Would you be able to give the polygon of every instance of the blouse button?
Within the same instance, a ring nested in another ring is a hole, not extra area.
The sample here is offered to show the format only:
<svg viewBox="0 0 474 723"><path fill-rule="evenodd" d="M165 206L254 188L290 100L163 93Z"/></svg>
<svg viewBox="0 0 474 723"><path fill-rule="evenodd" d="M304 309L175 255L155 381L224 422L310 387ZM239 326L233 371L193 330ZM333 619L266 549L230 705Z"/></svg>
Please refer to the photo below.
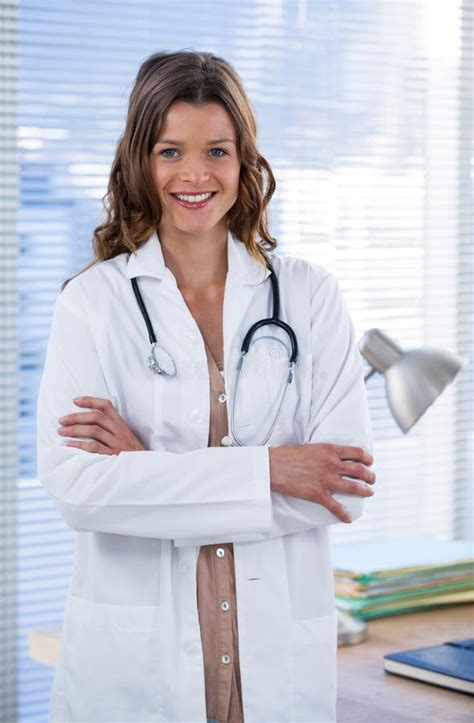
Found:
<svg viewBox="0 0 474 723"><path fill-rule="evenodd" d="M226 401L227 397L225 393L220 393L218 396L218 400L220 403L224 403Z"/></svg>
<svg viewBox="0 0 474 723"><path fill-rule="evenodd" d="M227 664L229 664L231 661L231 659L229 655L226 654L221 657L221 659L222 663Z"/></svg>
<svg viewBox="0 0 474 723"><path fill-rule="evenodd" d="M220 605L221 609L224 611L228 611L230 607L230 605L227 601L223 601Z"/></svg>
<svg viewBox="0 0 474 723"><path fill-rule="evenodd" d="M216 555L220 558L224 557L225 553L225 550L222 548L218 548L216 551Z"/></svg>

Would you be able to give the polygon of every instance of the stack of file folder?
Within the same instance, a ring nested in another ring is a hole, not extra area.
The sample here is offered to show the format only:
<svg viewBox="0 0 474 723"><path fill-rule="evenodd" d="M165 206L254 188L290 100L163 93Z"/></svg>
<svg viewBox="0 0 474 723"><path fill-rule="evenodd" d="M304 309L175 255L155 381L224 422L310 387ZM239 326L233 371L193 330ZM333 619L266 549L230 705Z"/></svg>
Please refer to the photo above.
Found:
<svg viewBox="0 0 474 723"><path fill-rule="evenodd" d="M422 536L337 545L332 546L332 558L335 580L336 606L358 618L367 619L402 613L407 613L439 606L474 601L474 551L471 543L459 541L448 542L429 536Z"/></svg>

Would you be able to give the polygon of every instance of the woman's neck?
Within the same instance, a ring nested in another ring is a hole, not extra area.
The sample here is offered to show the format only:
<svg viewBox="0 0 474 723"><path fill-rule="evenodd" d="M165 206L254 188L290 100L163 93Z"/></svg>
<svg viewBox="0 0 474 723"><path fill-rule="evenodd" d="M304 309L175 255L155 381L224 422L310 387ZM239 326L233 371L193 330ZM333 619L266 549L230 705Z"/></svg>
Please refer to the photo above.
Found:
<svg viewBox="0 0 474 723"><path fill-rule="evenodd" d="M163 229L158 229L158 233L165 264L173 274L179 289L197 294L222 288L225 284L228 267L227 260L227 230L220 230L215 234L205 234L200 237L187 234L170 237Z"/></svg>

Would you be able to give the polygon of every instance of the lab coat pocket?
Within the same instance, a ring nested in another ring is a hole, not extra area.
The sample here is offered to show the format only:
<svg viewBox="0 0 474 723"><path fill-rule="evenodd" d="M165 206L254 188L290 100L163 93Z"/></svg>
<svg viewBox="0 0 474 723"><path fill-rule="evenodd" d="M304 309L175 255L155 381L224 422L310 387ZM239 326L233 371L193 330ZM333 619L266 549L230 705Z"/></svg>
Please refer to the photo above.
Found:
<svg viewBox="0 0 474 723"><path fill-rule="evenodd" d="M75 598L95 601L96 604L115 605L124 609L135 606L159 606L161 596L162 540L152 538L94 532L83 532L80 537L76 550L74 570L71 591Z"/></svg>
<svg viewBox="0 0 474 723"><path fill-rule="evenodd" d="M334 580L331 562L328 530L326 525L321 525L283 537L285 555L287 571L287 578L292 618L300 620L317 619L333 612L335 603Z"/></svg>
<svg viewBox="0 0 474 723"><path fill-rule="evenodd" d="M160 713L160 682L158 678L160 647L159 623L160 607L153 605L118 605L99 603L72 595L69 602L68 628L65 635L64 676L66 719L70 721L118 722L123 721L155 721L163 719Z"/></svg>
<svg viewBox="0 0 474 723"><path fill-rule="evenodd" d="M328 615L308 620L292 620L290 627L290 658L292 674L293 706L293 721L305 721L330 723L336 720L337 676L337 616L335 610Z"/></svg>

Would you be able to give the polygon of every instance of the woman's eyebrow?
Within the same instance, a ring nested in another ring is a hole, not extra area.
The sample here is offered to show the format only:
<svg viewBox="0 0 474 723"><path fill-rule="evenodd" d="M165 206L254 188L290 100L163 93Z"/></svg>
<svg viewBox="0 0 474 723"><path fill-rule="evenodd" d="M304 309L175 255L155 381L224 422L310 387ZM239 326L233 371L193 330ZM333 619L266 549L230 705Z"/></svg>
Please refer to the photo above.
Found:
<svg viewBox="0 0 474 723"><path fill-rule="evenodd" d="M174 140L168 139L163 139L156 142L157 143L162 144L185 145L185 143L181 141ZM235 145L235 141L229 138L220 138L208 142L207 145L212 145L214 144L227 142L232 143Z"/></svg>

